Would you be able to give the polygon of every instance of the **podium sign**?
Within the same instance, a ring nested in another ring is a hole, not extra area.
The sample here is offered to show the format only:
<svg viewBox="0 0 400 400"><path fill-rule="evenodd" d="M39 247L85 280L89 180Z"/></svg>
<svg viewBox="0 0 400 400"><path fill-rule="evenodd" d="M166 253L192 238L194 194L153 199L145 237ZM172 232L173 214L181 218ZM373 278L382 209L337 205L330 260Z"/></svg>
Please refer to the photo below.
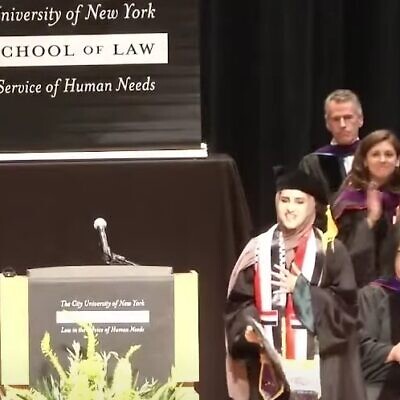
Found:
<svg viewBox="0 0 400 400"><path fill-rule="evenodd" d="M68 367L66 348L70 348L74 339L84 345L83 329L77 324L78 321L92 323L101 345L101 351L114 351L123 357L131 346L138 344L142 346L132 357L134 369L140 371L139 382L146 378L154 378L163 382L170 376L171 368L175 363L174 356L174 281L170 269L161 267L156 269L155 273L148 273L142 267L138 270L131 267L107 267L68 267L44 269L48 274L40 272L35 274L33 269L28 279L29 296L29 382L34 384L49 374L56 374L49 362L44 359L40 346L41 339L46 331L50 333L52 349L56 352L62 365ZM108 372L111 377L115 364L111 364Z"/></svg>
<svg viewBox="0 0 400 400"><path fill-rule="evenodd" d="M168 352L174 350L175 380L184 384L176 390L179 400L198 400L199 396L194 390L193 383L199 381L198 303L198 277L196 272L180 273L173 274L173 286L174 306L172 307L158 288L167 283L171 277L171 268L161 267L155 273L153 267L137 267L97 266L93 267L78 266L66 267L41 268L30 271L29 282L33 279L45 290L41 303L37 305L40 309L36 319L28 316L28 277L22 276L6 277L0 273L0 373L2 385L28 385L35 386L35 381L29 380L30 375L34 380L40 374L33 371L33 361L29 366L29 357L38 357L36 363L44 372L48 363L42 354L38 354L42 337L38 332L48 330L55 345L55 338L61 336L64 346L70 346L75 334L81 345L85 344L81 333L61 333L61 324L54 323L58 311L62 311L61 307L51 307L52 311L45 316L49 301L47 299L59 297L65 291L60 285L56 288L51 285L44 287L44 282L68 281L64 285L95 279L88 293L86 285L85 299L93 292L98 300L104 292L102 284L110 284L107 290L114 290L117 299L122 299L126 293L119 290L114 281L115 275L120 278L118 282L127 283L130 298L138 297L140 292L135 292L134 285L131 281L142 282L142 287L152 284L157 294L157 307L161 301L164 312L161 318L155 318L157 314L153 314L152 302L148 303L150 312L150 324L144 326L146 337L156 322L164 332L156 342L148 343L139 332L119 336L114 335L113 343L109 344L114 352L121 348L120 356L124 355L131 344L137 344L138 338L143 338L142 347L133 357L133 363L140 371L142 378L154 376L160 360L170 357ZM174 319L173 331L174 337L173 345L164 336L166 331L161 322L169 318ZM105 331L99 334L99 350L104 351ZM123 311L146 311L143 305L134 309L127 305ZM127 338L132 337L125 346L119 343L119 337ZM57 348L58 356L65 355L65 348L61 342L61 354ZM65 323L66 329L73 329L77 325ZM71 302L71 312L64 311L62 315L74 315ZM29 289L35 291L40 286L29 285ZM39 338L36 342L30 337L33 333ZM152 364L150 373L146 371L148 364ZM147 299L148 291L143 296L143 300ZM104 325L117 325L112 322ZM127 323L128 326L140 324ZM161 279L154 281L155 276ZM168 362L164 362L166 370ZM101 271L102 279L98 276Z"/></svg>

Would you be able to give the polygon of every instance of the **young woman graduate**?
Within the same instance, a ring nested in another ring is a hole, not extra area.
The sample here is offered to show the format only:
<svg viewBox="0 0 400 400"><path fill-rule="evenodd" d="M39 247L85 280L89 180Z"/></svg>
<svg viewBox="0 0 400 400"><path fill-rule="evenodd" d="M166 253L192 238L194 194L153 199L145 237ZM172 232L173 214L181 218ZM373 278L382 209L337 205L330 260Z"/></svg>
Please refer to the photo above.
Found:
<svg viewBox="0 0 400 400"><path fill-rule="evenodd" d="M281 399L316 399L322 394L322 400L361 400L365 398L359 358L356 285L349 255L342 244L336 240L327 240L320 231L313 226L316 210L316 200L324 201L319 187L311 177L300 171L294 171L278 178L276 198L277 224L248 243L234 267L229 284L225 318L227 349L227 378L230 397L235 400ZM279 353L286 379L279 379L281 374L274 361L264 352L259 339L249 325L249 316L261 323L265 338Z"/></svg>
<svg viewBox="0 0 400 400"><path fill-rule="evenodd" d="M385 275L360 290L359 299L360 319L363 324L361 346L361 353L362 367L367 387L368 400L396 400L400 399L400 291L400 226L396 223L395 232L386 242L383 248L383 256L381 260L381 269L388 271Z"/></svg>
<svg viewBox="0 0 400 400"><path fill-rule="evenodd" d="M391 234L394 219L396 219L396 210L400 201L400 171L399 167L400 143L394 134L387 130L379 130L371 133L362 139L356 151L351 172L346 179L333 207L333 214L339 230L338 237L348 249L353 263L357 285L361 287L381 276L379 261L382 245Z"/></svg>

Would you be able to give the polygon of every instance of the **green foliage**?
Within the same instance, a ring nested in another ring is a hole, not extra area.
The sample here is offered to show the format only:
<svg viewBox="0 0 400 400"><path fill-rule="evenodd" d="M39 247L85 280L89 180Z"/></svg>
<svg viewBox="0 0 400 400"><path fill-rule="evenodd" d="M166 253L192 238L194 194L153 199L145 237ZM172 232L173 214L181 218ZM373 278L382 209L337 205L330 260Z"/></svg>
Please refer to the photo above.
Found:
<svg viewBox="0 0 400 400"><path fill-rule="evenodd" d="M87 343L87 350L85 355L82 354L80 343L75 341L71 344L73 348L68 350L69 369L65 370L61 365L56 354L51 348L50 335L46 332L41 343L41 349L43 354L50 362L58 373L58 380L51 376L44 380L40 388L27 390L17 389L7 386L5 400L141 400L178 400L176 392L177 384L171 379L163 385L154 380L150 381L146 380L144 384L139 386L134 378L130 358L141 346L131 346L125 355L121 358L116 352L98 353L97 348L98 342L92 324L79 324L85 331ZM107 379L108 362L114 356L117 361L111 381Z"/></svg>

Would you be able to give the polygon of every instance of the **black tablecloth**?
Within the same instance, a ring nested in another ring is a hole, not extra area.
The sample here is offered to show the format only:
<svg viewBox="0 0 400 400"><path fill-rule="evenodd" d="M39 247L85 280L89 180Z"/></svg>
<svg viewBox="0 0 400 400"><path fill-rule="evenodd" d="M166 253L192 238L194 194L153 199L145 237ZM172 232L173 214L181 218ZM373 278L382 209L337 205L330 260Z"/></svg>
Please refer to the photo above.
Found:
<svg viewBox="0 0 400 400"><path fill-rule="evenodd" d="M250 219L246 201L235 164L231 158L222 155L199 160L171 160L17 163L0 164L0 266L13 266L20 274L28 268L43 266L93 264L102 263L97 234L93 227L94 218L102 216L108 223L107 232L112 250L141 264L173 266L176 273L196 269L199 273L200 295L200 392L202 400L226 399L223 327L222 315L228 278L234 262L250 233Z"/></svg>

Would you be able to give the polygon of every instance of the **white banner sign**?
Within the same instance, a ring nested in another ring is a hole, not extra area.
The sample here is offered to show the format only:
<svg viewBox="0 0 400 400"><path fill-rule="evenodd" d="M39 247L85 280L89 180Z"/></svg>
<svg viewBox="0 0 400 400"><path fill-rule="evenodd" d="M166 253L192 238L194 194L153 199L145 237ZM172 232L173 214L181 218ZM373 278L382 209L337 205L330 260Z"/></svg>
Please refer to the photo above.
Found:
<svg viewBox="0 0 400 400"><path fill-rule="evenodd" d="M85 35L59 35L37 36L6 36L0 37L0 67L64 66L77 65L105 65L128 64L168 64L168 33L142 33L140 34L107 34Z"/></svg>

